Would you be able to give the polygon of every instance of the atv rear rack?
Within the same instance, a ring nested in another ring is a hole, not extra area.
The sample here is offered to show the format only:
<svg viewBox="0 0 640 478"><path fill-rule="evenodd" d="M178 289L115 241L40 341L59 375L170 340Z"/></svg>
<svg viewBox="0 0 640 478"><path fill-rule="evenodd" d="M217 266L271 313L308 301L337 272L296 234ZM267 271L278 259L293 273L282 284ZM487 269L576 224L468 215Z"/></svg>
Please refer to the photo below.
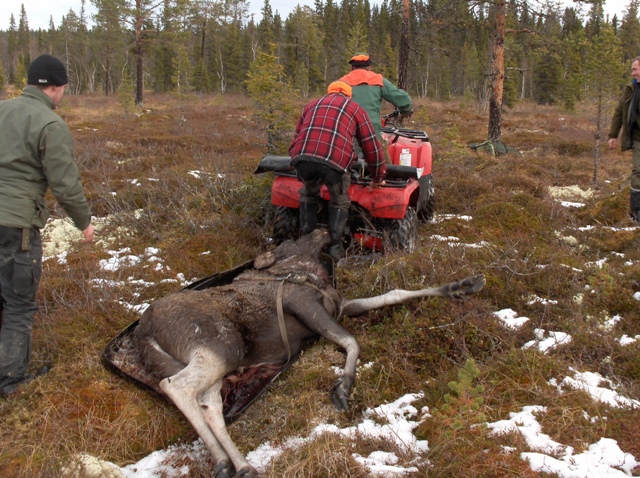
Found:
<svg viewBox="0 0 640 478"><path fill-rule="evenodd" d="M425 131L419 130L414 130L405 128L390 126L384 126L382 129L383 132L387 134L391 134L395 135L399 137L404 137L412 139L416 139L424 141L429 141L429 136Z"/></svg>
<svg viewBox="0 0 640 478"><path fill-rule="evenodd" d="M268 155L263 158L254 172L254 174L258 174L267 172L286 173L290 173L295 176L295 170L291 164L291 158L287 156L280 156ZM387 175L385 179L387 185L393 187L393 181L398 180L419 179L419 171L416 167L387 164ZM371 180L365 176L369 174L368 165L364 162L358 161L351 165L351 170L356 178L370 182ZM406 181L397 183L397 187L403 187Z"/></svg>

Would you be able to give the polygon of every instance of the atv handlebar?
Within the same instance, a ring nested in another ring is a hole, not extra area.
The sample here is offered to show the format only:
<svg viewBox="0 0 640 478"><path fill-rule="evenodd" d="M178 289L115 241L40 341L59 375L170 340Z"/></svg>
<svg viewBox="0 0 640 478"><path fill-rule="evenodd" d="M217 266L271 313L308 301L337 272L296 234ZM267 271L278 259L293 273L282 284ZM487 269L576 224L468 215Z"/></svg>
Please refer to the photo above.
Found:
<svg viewBox="0 0 640 478"><path fill-rule="evenodd" d="M400 113L398 109L394 109L391 113L381 116L383 129L385 127L393 128L397 128L401 127L404 117Z"/></svg>
<svg viewBox="0 0 640 478"><path fill-rule="evenodd" d="M402 128L402 122L405 116L400 113L398 109L396 109L387 115L382 116L382 131L387 134L425 141L429 141L429 137L425 131Z"/></svg>

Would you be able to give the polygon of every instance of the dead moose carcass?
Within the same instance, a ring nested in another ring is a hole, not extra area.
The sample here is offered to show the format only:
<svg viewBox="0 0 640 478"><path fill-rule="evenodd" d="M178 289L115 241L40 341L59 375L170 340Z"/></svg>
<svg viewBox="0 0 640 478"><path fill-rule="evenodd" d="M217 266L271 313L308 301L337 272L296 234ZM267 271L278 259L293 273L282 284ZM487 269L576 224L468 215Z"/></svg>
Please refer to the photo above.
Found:
<svg viewBox="0 0 640 478"><path fill-rule="evenodd" d="M331 242L327 229L318 229L296 241L285 241L273 251L259 255L254 262L254 268L241 273L231 284L202 290L184 290L165 297L153 303L142 316L134 332L133 342L142 356L146 369L160 380L159 387L185 415L210 451L216 463L214 477L257 477L257 472L238 450L227 433L223 412L221 389L224 376L236 370L266 363L279 364L287 362L313 337L321 336L345 348L347 355L343 374L332 388L330 397L338 409L346 409L354 382L359 349L356 339L337 322L341 316L352 316L385 306L399 304L410 299L432 296L459 297L477 292L485 285L484 276L478 275L439 287L413 291L395 290L376 297L346 300L331 286L331 279L320 259L321 250Z"/></svg>

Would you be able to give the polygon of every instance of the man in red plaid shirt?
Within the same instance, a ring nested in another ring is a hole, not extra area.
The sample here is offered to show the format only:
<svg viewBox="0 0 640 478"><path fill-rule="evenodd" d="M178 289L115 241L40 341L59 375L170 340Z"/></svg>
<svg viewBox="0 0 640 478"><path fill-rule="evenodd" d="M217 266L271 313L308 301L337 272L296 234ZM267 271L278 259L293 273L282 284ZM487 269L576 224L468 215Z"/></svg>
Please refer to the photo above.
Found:
<svg viewBox="0 0 640 478"><path fill-rule="evenodd" d="M341 81L336 81L329 85L327 95L306 105L297 124L294 138L289 150L293 165L303 185L300 191L300 224L302 234L308 234L316 228L318 204L321 184L325 184L330 192L329 210L329 228L332 242L328 253L337 261L343 254L342 242L350 205L348 191L350 184L349 166L357 159L354 141L359 142L372 179L372 187L380 187L384 182L386 168L382 146L366 111L351 99L351 86Z"/></svg>

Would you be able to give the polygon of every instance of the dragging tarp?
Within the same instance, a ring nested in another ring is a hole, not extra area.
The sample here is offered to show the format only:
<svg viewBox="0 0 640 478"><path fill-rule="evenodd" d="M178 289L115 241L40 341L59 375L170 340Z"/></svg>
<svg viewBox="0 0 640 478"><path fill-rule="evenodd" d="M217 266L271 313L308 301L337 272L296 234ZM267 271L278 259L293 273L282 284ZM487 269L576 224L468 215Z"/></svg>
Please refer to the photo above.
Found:
<svg viewBox="0 0 640 478"><path fill-rule="evenodd" d="M226 422L230 423L247 409L268 387L275 380L294 363L299 354L294 356L285 364L281 365L267 364L247 369L227 375L224 380L221 391L224 405L223 411ZM123 330L107 344L102 357L103 361L110 370L161 396L165 396L159 386L160 380L148 372L143 365L141 357L133 341L133 334L140 321L135 321ZM202 290L212 287L230 284L239 274L253 267L253 259L229 270L217 273L194 282L185 287L186 290Z"/></svg>

